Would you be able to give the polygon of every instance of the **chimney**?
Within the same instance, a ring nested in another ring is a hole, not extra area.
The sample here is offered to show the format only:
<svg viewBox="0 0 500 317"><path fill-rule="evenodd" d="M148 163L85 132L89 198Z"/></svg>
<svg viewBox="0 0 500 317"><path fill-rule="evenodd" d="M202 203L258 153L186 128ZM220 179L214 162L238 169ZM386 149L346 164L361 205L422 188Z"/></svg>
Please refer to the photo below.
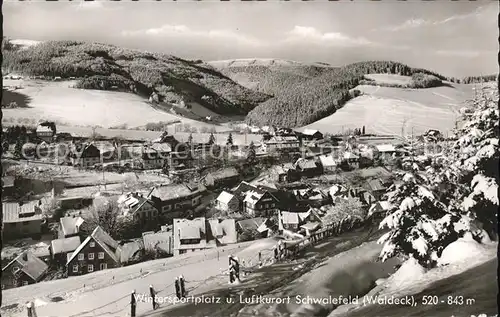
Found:
<svg viewBox="0 0 500 317"><path fill-rule="evenodd" d="M26 252L24 254L23 252L22 259L23 261L27 262L28 260L28 256Z"/></svg>

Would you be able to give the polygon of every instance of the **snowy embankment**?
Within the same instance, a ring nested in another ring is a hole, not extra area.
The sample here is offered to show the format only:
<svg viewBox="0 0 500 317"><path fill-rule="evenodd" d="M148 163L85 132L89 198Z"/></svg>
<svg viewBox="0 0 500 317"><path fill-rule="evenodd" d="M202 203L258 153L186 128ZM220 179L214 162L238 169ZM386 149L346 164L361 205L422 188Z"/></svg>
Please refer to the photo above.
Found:
<svg viewBox="0 0 500 317"><path fill-rule="evenodd" d="M386 262L378 262L377 258L382 248L374 240L336 255L321 263L309 272L283 287L265 296L265 301L258 303L251 303L241 310L238 315L243 317L252 314L258 316L311 316L324 315L340 304L332 301L331 299L347 300L351 296L363 295L375 286L377 279L388 277L390 273L394 272L394 266L401 262L397 259L392 259ZM334 248L343 248L343 243L335 244ZM283 304L275 299L284 299Z"/></svg>
<svg viewBox="0 0 500 317"><path fill-rule="evenodd" d="M370 310L370 304L375 308L380 305L376 303L368 303L368 299L372 299L376 298L381 299L400 298L424 292L432 285L437 282L465 272L495 259L497 254L498 242L486 242L481 244L472 239L469 234L464 237L447 246L444 250L438 262L438 267L427 271L422 267L412 258L403 263L399 270L384 281L379 281L378 285L356 303L352 303L340 306L331 313L328 317L345 316L355 312L359 309L363 309L363 313ZM422 305L422 298L415 298L417 305ZM459 294L461 290L457 290Z"/></svg>
<svg viewBox="0 0 500 317"><path fill-rule="evenodd" d="M173 296L174 291L173 282L176 277L183 274L187 282L186 287L191 296L205 292L222 284L227 284L227 258L229 254L233 254L248 263L256 264L258 251L264 250L263 255L264 260L272 257L271 247L277 242L273 239L266 239L257 241L235 244L207 251L200 251L166 259L145 262L127 267L106 270L86 275L59 280L45 282L3 291L1 314L5 316L25 316L25 303L34 300L38 316L48 317L89 316L122 316L128 313L130 294L131 290L136 290L137 294L147 294L149 285L153 286L159 292L159 296ZM137 308L138 315L149 312L152 306L147 303L139 302Z"/></svg>

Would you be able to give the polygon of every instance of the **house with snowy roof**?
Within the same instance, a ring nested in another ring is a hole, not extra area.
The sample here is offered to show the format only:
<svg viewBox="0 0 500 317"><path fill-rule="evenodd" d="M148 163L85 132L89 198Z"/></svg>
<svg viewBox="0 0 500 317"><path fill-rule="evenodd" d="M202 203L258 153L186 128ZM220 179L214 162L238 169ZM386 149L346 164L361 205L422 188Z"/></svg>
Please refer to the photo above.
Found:
<svg viewBox="0 0 500 317"><path fill-rule="evenodd" d="M61 217L59 221L58 234L58 238L61 239L68 238L76 236L79 236L80 232L80 228L83 223L84 223L84 219L81 217L68 216L70 217Z"/></svg>
<svg viewBox="0 0 500 317"><path fill-rule="evenodd" d="M173 231L171 230L165 231L167 230L163 230L158 232L144 232L142 235L145 251L156 252L160 252L164 253L168 255L173 255Z"/></svg>
<svg viewBox="0 0 500 317"><path fill-rule="evenodd" d="M313 129L304 129L300 135L303 140L308 141L318 140L323 139L323 135L320 131Z"/></svg>
<svg viewBox="0 0 500 317"><path fill-rule="evenodd" d="M37 283L43 279L49 268L47 264L29 251L25 251L11 261L4 267L2 269L1 283L2 289L7 289Z"/></svg>
<svg viewBox="0 0 500 317"><path fill-rule="evenodd" d="M219 195L216 200L216 202L215 207L219 210L227 212L234 212L238 211L240 206L240 202L237 196L230 193L226 191L222 191Z"/></svg>
<svg viewBox="0 0 500 317"><path fill-rule="evenodd" d="M36 136L41 140L47 142L52 142L55 134L54 130L49 126L43 125L38 125L36 129Z"/></svg>
<svg viewBox="0 0 500 317"><path fill-rule="evenodd" d="M336 170L338 163L333 157L332 155L320 155L319 158L320 165L324 173L325 172L332 172Z"/></svg>
<svg viewBox="0 0 500 317"><path fill-rule="evenodd" d="M269 218L260 217L245 219L236 222L236 229L239 236L245 232L251 232L263 238L268 236L270 232L274 229L274 225L271 222Z"/></svg>
<svg viewBox="0 0 500 317"><path fill-rule="evenodd" d="M13 203L8 202L2 203L2 213L3 225L2 230L3 238L6 239L24 237L37 236L41 234L41 227L43 219L41 205L42 207L42 200L36 201Z"/></svg>
<svg viewBox="0 0 500 317"><path fill-rule="evenodd" d="M202 184L208 188L212 188L224 186L234 186L238 181L240 176L238 171L233 167L224 168L213 172L210 172L204 176L201 180Z"/></svg>
<svg viewBox="0 0 500 317"><path fill-rule="evenodd" d="M300 158L296 161L295 166L296 170L300 173L301 176L310 177L321 175L322 172L320 166L318 166L318 165L314 159L310 159Z"/></svg>
<svg viewBox="0 0 500 317"><path fill-rule="evenodd" d="M120 266L120 260L117 254L117 250L119 247L119 243L115 240L98 225L93 231L78 247L73 253L68 253L66 263L68 276L84 275L85 274Z"/></svg>
<svg viewBox="0 0 500 317"><path fill-rule="evenodd" d="M254 190L247 191L243 200L243 212L248 215L254 217L271 217L278 209L279 202L277 198L272 194L268 191L260 189L254 189Z"/></svg>
<svg viewBox="0 0 500 317"><path fill-rule="evenodd" d="M319 228L321 220L314 215L309 209L307 212L296 212L280 211L278 219L278 226L280 231L287 230L294 232L298 232L301 226L305 225L308 223L318 223ZM307 226L306 227L311 231L316 229L316 224Z"/></svg>
<svg viewBox="0 0 500 317"><path fill-rule="evenodd" d="M173 224L172 237L173 235L173 250L174 256L186 253L213 248L219 246L238 242L237 241L237 236L236 227L234 219L227 219L223 220L213 219L208 220L203 217L191 219L174 219Z"/></svg>
<svg viewBox="0 0 500 317"><path fill-rule="evenodd" d="M205 186L201 184L193 184L175 184L163 186L157 186L153 188L147 196L148 199L152 200L160 213L170 218L178 217L183 211L192 210L201 204L201 197L206 194L207 190Z"/></svg>
<svg viewBox="0 0 500 317"><path fill-rule="evenodd" d="M159 214L155 204L152 200L145 198L142 194L136 193L128 193L118 198L118 203L121 209L122 216L127 217L136 221L139 221L144 224L150 222L158 221Z"/></svg>
<svg viewBox="0 0 500 317"><path fill-rule="evenodd" d="M60 263L65 264L67 258L67 254L71 254L81 245L81 241L79 236L72 236L72 237L56 239L51 241L50 248L50 255L53 260Z"/></svg>

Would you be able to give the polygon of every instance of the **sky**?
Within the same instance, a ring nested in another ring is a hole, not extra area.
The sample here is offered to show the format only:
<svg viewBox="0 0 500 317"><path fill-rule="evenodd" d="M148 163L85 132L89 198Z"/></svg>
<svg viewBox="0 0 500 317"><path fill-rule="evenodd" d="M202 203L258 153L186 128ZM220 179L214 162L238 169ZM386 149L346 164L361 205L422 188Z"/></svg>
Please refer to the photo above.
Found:
<svg viewBox="0 0 500 317"><path fill-rule="evenodd" d="M3 5L4 35L12 39L47 40L78 40L112 44L129 48L167 53L188 59L219 60L242 58L274 58L294 60L302 62L324 62L339 66L354 62L370 60L394 60L416 67L426 68L448 76L465 76L498 73L498 2L490 0L466 1L424 1L416 0L404 2L393 0L370 2L361 0L352 2L298 1L280 2L271 0L264 2L244 2L194 1L90 2L55 2L4 0Z"/></svg>

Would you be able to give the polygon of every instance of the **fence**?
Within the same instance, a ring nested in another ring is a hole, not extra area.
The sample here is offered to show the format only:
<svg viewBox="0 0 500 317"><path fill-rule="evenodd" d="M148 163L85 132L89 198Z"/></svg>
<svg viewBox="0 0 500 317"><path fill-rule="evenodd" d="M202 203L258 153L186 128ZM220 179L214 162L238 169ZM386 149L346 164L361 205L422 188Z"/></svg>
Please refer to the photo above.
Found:
<svg viewBox="0 0 500 317"><path fill-rule="evenodd" d="M313 246L329 237L336 236L362 226L364 223L361 219L346 217L339 222L330 224L327 225L318 231L314 232L300 240L295 241L285 242L283 247L277 249L277 253L275 256L275 260L279 261L291 258L297 258L302 251L309 247Z"/></svg>

